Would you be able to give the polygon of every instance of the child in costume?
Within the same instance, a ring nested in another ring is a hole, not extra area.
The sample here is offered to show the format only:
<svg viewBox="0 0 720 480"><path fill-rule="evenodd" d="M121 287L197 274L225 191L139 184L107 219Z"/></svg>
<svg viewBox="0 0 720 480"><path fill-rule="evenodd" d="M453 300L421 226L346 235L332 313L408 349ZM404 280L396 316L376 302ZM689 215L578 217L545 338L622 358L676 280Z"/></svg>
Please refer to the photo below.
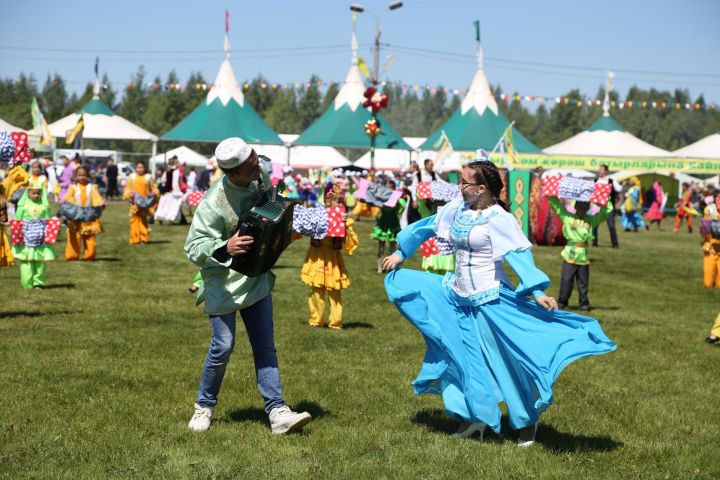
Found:
<svg viewBox="0 0 720 480"><path fill-rule="evenodd" d="M500 431L502 413L498 403L506 403L510 426L519 431L518 445L526 447L534 443L539 417L552 404L554 383L565 366L582 357L607 353L617 348L594 318L557 310L555 300L543 293L549 286L549 278L535 266L529 242L513 216L499 198L503 185L499 171L484 151L478 151L479 159L464 166L461 187L463 196L451 201L437 214L410 225L398 235L399 250L384 260L383 267L391 271L384 280L388 296L405 318L422 333L427 349L421 371L412 385L416 394L427 393L442 395L446 413L462 423L454 437L467 438L489 426L495 433ZM442 276L398 267L426 240L434 236L447 240L455 250L456 262L455 272ZM520 279L516 288L503 270L503 263L509 264Z"/></svg>
<svg viewBox="0 0 720 480"><path fill-rule="evenodd" d="M329 328L339 330L343 327L342 318L343 309L341 291L349 287L350 283L344 263L341 250L345 250L348 255L352 255L359 245L358 238L354 230L352 218L345 218L345 237L335 237L327 236L319 240L312 238L301 273L301 280L311 288L308 301L310 312L309 324L313 327L322 327L324 323L324 315L327 293L330 303ZM342 190L337 184L329 183L326 188L324 195L325 204L327 208L343 206L343 195Z"/></svg>
<svg viewBox="0 0 720 480"><path fill-rule="evenodd" d="M692 206L692 192L688 183L682 183L682 193L679 201L677 205L677 211L675 219L674 232L678 234L684 219L687 223L688 233L692 233L693 229L692 220L693 216L699 216L699 212Z"/></svg>
<svg viewBox="0 0 720 480"><path fill-rule="evenodd" d="M664 209L667 201L667 197L659 181L655 181L651 190L652 198L651 204L646 214L646 216L650 224L655 223L657 224L657 230L660 231L661 222L664 217Z"/></svg>
<svg viewBox="0 0 720 480"><path fill-rule="evenodd" d="M593 238L593 230L606 219L613 207L611 201L595 215L587 215L590 206L589 202L575 201L575 213L570 213L565 206L557 197L547 196L548 201L551 207L563 224L562 231L567 243L561 253L563 264L561 272L561 282L558 300L558 308L563 309L567 306L574 287L575 278L577 278L579 297L579 306L580 310L588 311L592 308L588 299L589 281L589 267L590 263L588 252L589 244Z"/></svg>
<svg viewBox="0 0 720 480"><path fill-rule="evenodd" d="M130 228L130 233L129 244L143 244L149 242L149 217L153 214L159 192L150 174L146 173L144 163L142 162L137 162L135 167L136 171L129 175L123 196L125 200L130 202L129 214Z"/></svg>
<svg viewBox="0 0 720 480"><path fill-rule="evenodd" d="M82 243L84 251L83 260L88 261L94 261L96 257L96 236L104 231L100 218L104 204L96 185L89 183L89 177L87 169L83 166L78 166L74 172L75 183L71 184L65 195L63 204L58 215L68 220L68 235L65 255L65 259L69 261L78 260L80 256L80 244Z"/></svg>
<svg viewBox="0 0 720 480"><path fill-rule="evenodd" d="M29 180L29 175L20 162L17 162L6 172L6 176L3 180L2 185L4 193L8 203L8 216L9 220L14 219L15 209L23 193L23 190L27 187Z"/></svg>
<svg viewBox="0 0 720 480"><path fill-rule="evenodd" d="M20 264L20 278L22 287L27 289L45 286L45 270L46 262L54 260L58 257L53 246L45 243L46 220L51 217L47 193L42 183L35 183L31 182L28 186L18 204L14 220L23 220L22 226L24 245L14 245L13 254Z"/></svg>
<svg viewBox="0 0 720 480"><path fill-rule="evenodd" d="M637 232L639 228L646 228L647 226L642 216L642 206L643 202L641 186L641 182L637 177L633 177L630 182L631 185L626 194L621 222L626 231L633 231Z"/></svg>
<svg viewBox="0 0 720 480"><path fill-rule="evenodd" d="M401 197L395 206L391 207L383 205L380 209L380 214L377 218L375 227L370 237L378 241L377 273L383 273L382 261L385 256L385 251L386 243L390 243L390 251L394 251L396 244L396 236L401 230L399 215L405 207L406 203ZM385 188L391 191L396 189L395 181L391 178L387 178L383 184Z"/></svg>
<svg viewBox="0 0 720 480"><path fill-rule="evenodd" d="M5 225L8 221L7 201L2 192L2 186L0 186L0 267L14 265L14 259L10 242L5 227Z"/></svg>
<svg viewBox="0 0 720 480"><path fill-rule="evenodd" d="M720 288L720 195L716 195L715 198L708 196L705 200L705 206L703 210L703 219L701 220L700 231L702 239L704 282L704 286L708 288Z"/></svg>
<svg viewBox="0 0 720 480"><path fill-rule="evenodd" d="M47 193L49 183L48 178L43 172L42 166L39 160L33 160L30 166L30 173L28 181L32 183L41 183Z"/></svg>

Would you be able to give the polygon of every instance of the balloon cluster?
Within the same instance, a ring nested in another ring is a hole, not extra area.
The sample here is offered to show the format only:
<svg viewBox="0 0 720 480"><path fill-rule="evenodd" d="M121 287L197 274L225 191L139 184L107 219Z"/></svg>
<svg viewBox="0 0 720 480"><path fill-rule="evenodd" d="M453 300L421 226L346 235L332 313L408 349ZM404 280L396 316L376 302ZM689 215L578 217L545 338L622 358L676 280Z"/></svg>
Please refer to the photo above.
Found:
<svg viewBox="0 0 720 480"><path fill-rule="evenodd" d="M371 138L375 137L381 133L380 123L375 119L371 119L366 122L364 126L366 134Z"/></svg>
<svg viewBox="0 0 720 480"><path fill-rule="evenodd" d="M389 100L387 94L381 94L373 87L368 87L364 93L366 100L363 104L363 108L371 108L373 114L377 114L379 110L388 106L388 102Z"/></svg>

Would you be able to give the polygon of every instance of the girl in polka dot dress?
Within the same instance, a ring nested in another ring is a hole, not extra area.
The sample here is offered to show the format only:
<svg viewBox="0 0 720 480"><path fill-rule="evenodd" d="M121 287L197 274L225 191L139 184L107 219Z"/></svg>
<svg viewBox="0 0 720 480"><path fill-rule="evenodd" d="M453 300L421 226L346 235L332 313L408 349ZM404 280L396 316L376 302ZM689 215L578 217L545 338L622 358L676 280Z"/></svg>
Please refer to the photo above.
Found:
<svg viewBox="0 0 720 480"><path fill-rule="evenodd" d="M329 328L339 330L343 327L342 318L343 309L341 294L341 290L349 287L350 283L344 263L341 250L350 255L357 249L359 242L353 227L353 220L345 216L345 237L337 237L327 236L320 240L312 239L307 254L301 273L301 280L311 288L308 301L310 312L309 324L313 327L322 327L324 323L324 316L326 296L330 299ZM329 183L324 191L325 207L330 208L343 206L343 199L342 189L336 184Z"/></svg>

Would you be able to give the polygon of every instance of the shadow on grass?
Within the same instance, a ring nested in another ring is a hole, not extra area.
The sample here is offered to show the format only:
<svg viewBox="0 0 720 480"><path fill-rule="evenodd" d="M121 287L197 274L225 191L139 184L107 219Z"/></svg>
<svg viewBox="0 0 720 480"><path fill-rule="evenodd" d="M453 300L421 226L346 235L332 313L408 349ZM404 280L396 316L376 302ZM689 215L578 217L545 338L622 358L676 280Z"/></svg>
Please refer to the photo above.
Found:
<svg viewBox="0 0 720 480"><path fill-rule="evenodd" d="M347 323L343 323L343 329L373 329L374 325L369 323L363 322L351 322Z"/></svg>
<svg viewBox="0 0 720 480"><path fill-rule="evenodd" d="M0 312L0 319L6 318L27 317L36 317L41 316L44 314L39 311L10 311L8 312Z"/></svg>
<svg viewBox="0 0 720 480"><path fill-rule="evenodd" d="M536 442L552 452L559 453L582 451L611 451L622 447L623 443L606 436L597 437L571 434L557 431L553 426L540 422ZM447 416L441 409L423 409L416 413L411 421L415 424L421 425L434 432L450 435L457 431L459 422ZM503 416L501 420L501 432L498 439L506 439L514 442L517 438L517 433L511 430L508 416ZM488 438L489 429L486 433L486 441L491 441L498 438L493 435ZM475 439L479 440L479 436L475 435Z"/></svg>
<svg viewBox="0 0 720 480"><path fill-rule="evenodd" d="M99 257L95 259L95 261L100 262L119 262L123 261L119 258L117 257Z"/></svg>
<svg viewBox="0 0 720 480"><path fill-rule="evenodd" d="M256 422L265 424L268 423L268 418L263 409L256 407L250 407L248 408L234 410L229 413L230 419L235 422ZM303 400L291 406L292 409L297 412L301 412L305 411L311 414L314 420L327 416L331 413L315 402Z"/></svg>
<svg viewBox="0 0 720 480"><path fill-rule="evenodd" d="M77 286L73 283L62 283L60 284L55 284L45 285L37 288L43 289L42 290L63 289L73 289Z"/></svg>
<svg viewBox="0 0 720 480"><path fill-rule="evenodd" d="M560 432L550 425L541 423L538 427L537 443L542 445L549 450L558 453L562 453L582 451L586 452L593 451L610 451L615 450L624 446L623 442L618 442L607 436L592 436L578 435L570 433Z"/></svg>
<svg viewBox="0 0 720 480"><path fill-rule="evenodd" d="M168 244L172 242L168 240L151 240L145 243L149 245L160 244Z"/></svg>

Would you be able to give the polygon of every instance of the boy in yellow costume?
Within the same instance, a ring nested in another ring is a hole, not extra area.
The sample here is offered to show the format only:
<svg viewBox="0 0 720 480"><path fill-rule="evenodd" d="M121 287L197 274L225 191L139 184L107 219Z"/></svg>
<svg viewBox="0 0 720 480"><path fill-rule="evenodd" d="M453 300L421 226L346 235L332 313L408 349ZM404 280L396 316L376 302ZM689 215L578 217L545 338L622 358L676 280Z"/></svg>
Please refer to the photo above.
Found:
<svg viewBox="0 0 720 480"><path fill-rule="evenodd" d="M69 261L78 260L80 256L80 244L82 243L84 251L83 259L87 261L94 261L96 257L96 235L103 232L103 227L99 219L101 214L104 203L99 193L97 185L89 183L89 177L87 169L80 165L74 172L74 182L68 189L59 215L68 220L68 236L65 255L65 259Z"/></svg>
<svg viewBox="0 0 720 480"><path fill-rule="evenodd" d="M343 309L341 294L341 290L349 287L350 283L341 253L342 248L349 256L357 249L359 242L353 227L353 220L346 217L346 234L344 238L327 236L320 240L312 239L301 274L301 280L312 288L308 300L310 312L309 324L313 327L322 327L324 323L324 317L326 293L330 300L329 328L339 330L343 327L342 319ZM325 192L325 205L329 208L343 205L342 189L337 184L329 184Z"/></svg>
<svg viewBox="0 0 720 480"><path fill-rule="evenodd" d="M130 202L129 214L130 230L129 244L143 244L149 242L149 217L153 214L157 199L159 196L159 191L152 179L150 174L146 173L145 167L142 162L137 162L135 166L136 171L129 176L127 182L123 197L126 200Z"/></svg>

